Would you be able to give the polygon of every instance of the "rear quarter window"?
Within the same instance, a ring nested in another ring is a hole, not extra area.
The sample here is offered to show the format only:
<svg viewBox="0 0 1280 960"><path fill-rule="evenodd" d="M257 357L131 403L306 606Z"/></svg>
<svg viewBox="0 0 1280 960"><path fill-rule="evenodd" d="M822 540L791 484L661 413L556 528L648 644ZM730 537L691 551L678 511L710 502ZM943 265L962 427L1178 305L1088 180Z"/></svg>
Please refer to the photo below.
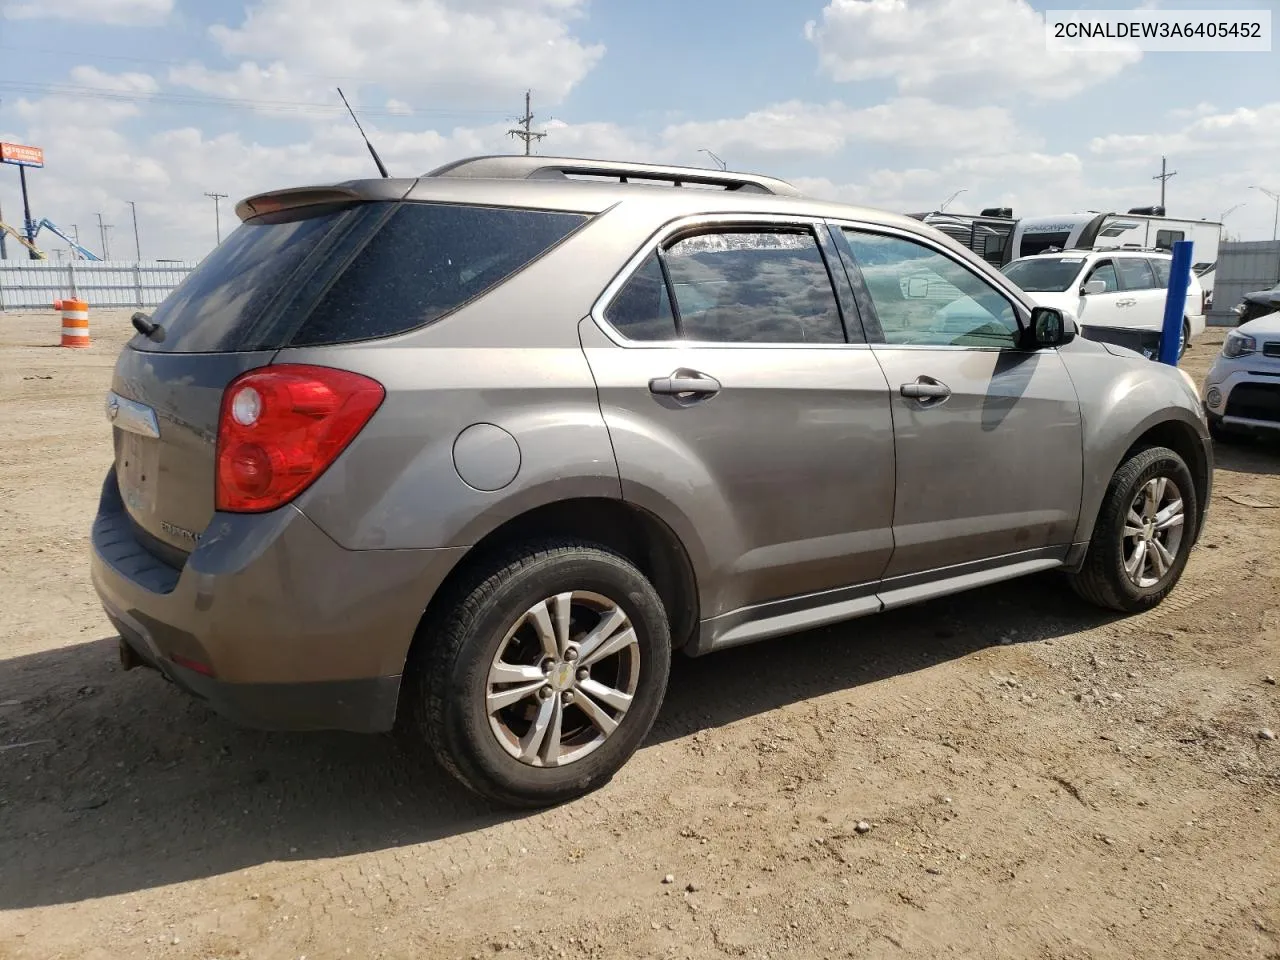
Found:
<svg viewBox="0 0 1280 960"><path fill-rule="evenodd" d="M573 232L588 219L584 214L429 203L406 203L398 208L330 286L291 339L292 346L313 346L389 337L428 324L497 286Z"/></svg>

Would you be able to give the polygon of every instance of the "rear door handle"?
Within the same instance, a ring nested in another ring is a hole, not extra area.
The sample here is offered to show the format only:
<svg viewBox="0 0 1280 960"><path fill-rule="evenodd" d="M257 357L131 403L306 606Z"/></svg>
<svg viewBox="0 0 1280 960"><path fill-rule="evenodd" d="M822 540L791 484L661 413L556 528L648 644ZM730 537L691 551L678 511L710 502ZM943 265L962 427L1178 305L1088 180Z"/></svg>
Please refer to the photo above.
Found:
<svg viewBox="0 0 1280 960"><path fill-rule="evenodd" d="M950 388L945 384L930 377L922 376L913 382L900 385L900 392L903 397L919 400L923 402L940 401L944 400L951 395Z"/></svg>
<svg viewBox="0 0 1280 960"><path fill-rule="evenodd" d="M656 395L678 396L682 395L713 396L720 391L721 385L716 379L700 372L682 369L673 372L670 376L650 379L649 384L649 391Z"/></svg>

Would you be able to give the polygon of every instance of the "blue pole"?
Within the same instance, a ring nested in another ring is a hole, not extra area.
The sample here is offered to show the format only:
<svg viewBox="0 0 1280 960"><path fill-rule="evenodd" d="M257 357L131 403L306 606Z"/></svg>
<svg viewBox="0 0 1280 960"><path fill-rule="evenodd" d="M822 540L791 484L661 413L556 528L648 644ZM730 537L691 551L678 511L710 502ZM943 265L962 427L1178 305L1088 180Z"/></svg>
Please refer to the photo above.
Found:
<svg viewBox="0 0 1280 960"><path fill-rule="evenodd" d="M1158 361L1176 366L1178 362L1178 346L1181 335L1186 306L1186 298L1189 286L1193 241L1178 241L1173 244L1172 262L1164 314Z"/></svg>

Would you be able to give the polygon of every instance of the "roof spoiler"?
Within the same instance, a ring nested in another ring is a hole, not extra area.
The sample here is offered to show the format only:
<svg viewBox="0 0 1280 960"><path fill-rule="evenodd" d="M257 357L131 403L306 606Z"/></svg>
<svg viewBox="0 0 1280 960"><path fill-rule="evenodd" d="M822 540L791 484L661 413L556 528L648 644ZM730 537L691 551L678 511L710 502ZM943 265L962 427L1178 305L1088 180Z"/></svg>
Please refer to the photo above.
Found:
<svg viewBox="0 0 1280 960"><path fill-rule="evenodd" d="M615 179L619 182L665 182L677 186L696 184L721 187L726 190L789 196L802 196L801 191L786 181L761 175L714 170L704 168L543 156L490 155L467 158L443 165L427 173L424 177L448 177L504 179L543 179L564 180L576 177L593 177Z"/></svg>
<svg viewBox="0 0 1280 960"><path fill-rule="evenodd" d="M412 186L413 181L391 179L387 180L365 180L325 186L308 186L269 191L251 196L240 201L235 208L236 215L243 221L257 216L310 206L322 206L351 204L363 201L401 199Z"/></svg>

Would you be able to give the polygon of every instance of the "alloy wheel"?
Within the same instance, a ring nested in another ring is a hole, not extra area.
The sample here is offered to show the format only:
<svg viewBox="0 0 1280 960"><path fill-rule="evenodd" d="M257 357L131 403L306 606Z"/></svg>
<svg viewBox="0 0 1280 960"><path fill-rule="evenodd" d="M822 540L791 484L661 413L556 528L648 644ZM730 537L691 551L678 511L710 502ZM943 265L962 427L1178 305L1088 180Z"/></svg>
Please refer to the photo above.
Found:
<svg viewBox="0 0 1280 960"><path fill-rule="evenodd" d="M1174 565L1184 534L1184 509L1181 491L1171 478L1160 476L1148 480L1137 490L1126 515L1122 538L1125 576L1138 588L1156 587Z"/></svg>

